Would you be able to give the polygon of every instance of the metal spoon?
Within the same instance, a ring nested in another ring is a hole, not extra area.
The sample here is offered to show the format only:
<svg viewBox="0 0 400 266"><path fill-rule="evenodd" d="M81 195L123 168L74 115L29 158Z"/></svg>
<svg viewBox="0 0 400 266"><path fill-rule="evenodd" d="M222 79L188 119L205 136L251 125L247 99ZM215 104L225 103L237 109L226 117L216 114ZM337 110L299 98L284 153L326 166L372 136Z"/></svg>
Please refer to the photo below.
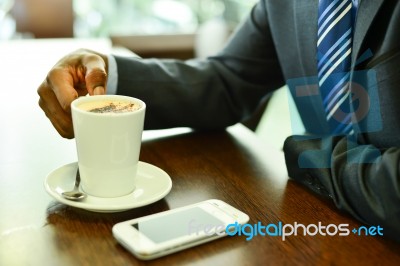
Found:
<svg viewBox="0 0 400 266"><path fill-rule="evenodd" d="M75 184L74 187L72 191L67 191L62 193L62 196L67 199L76 201L84 199L86 196L86 194L80 191L79 190L79 185L81 180L80 178L79 167L76 174Z"/></svg>

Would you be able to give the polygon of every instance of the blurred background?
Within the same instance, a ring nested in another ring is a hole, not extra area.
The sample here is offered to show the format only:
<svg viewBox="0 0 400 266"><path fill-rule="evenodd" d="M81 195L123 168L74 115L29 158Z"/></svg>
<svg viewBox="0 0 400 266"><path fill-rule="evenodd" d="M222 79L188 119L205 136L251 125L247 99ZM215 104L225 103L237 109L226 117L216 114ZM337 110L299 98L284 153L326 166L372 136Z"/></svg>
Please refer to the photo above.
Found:
<svg viewBox="0 0 400 266"><path fill-rule="evenodd" d="M134 51L144 57L170 57L186 59L195 56L201 57L213 52L220 47L232 31L248 13L257 0L0 0L0 40L35 38L111 38L114 45L120 45ZM201 36L208 36L207 41Z"/></svg>
<svg viewBox="0 0 400 266"><path fill-rule="evenodd" d="M115 53L117 48L124 52L133 52L144 58L152 57L185 59L194 58L203 58L216 53L222 48L232 32L248 15L251 9L258 0L0 0L0 42L7 42L11 40L26 40L53 38L59 39L63 38L84 40L88 39L97 43L101 40L111 44ZM289 110L289 105L292 101L285 87L275 92L263 102L257 112L249 119L243 123L257 133L267 143L281 149L286 136L304 131L297 112ZM294 127L301 129L295 132ZM13 48L17 43L13 42Z"/></svg>

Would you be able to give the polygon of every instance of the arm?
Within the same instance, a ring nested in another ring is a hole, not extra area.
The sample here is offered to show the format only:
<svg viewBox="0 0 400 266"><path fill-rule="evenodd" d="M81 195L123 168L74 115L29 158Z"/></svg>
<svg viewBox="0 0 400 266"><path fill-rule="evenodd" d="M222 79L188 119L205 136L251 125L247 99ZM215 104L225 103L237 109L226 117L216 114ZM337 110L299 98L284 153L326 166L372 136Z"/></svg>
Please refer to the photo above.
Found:
<svg viewBox="0 0 400 266"><path fill-rule="evenodd" d="M308 187L315 192L332 198L338 208L347 212L362 222L371 225L381 225L384 235L400 241L400 148L393 148L379 150L371 145L358 145L345 137L340 138L317 140L301 140L295 137L291 137L286 140L284 147L289 176ZM320 169L320 165L330 160L330 167ZM321 149L321 143L328 143L325 149Z"/></svg>
<svg viewBox="0 0 400 266"><path fill-rule="evenodd" d="M265 95L272 90L284 84L284 80L271 36L266 13L265 1L260 1L255 7L249 17L236 32L223 51L219 54L206 60L192 60L186 61L172 60L140 59L116 57L118 69L118 83L117 94L128 95L140 98L145 101L148 106L145 123L145 128L162 128L182 126L201 128L218 128L233 124L250 115ZM98 93L104 93L107 80L107 56L84 50L66 56L50 71L46 79L38 89L40 100L39 104L60 134L64 137L73 138L73 133L69 108L71 101L80 95ZM84 58L91 58L97 61L94 68L91 61ZM95 85L102 88L97 90L91 88ZM97 74L90 76L87 70Z"/></svg>
<svg viewBox="0 0 400 266"><path fill-rule="evenodd" d="M205 60L190 60L186 61L172 60L142 59L116 57L118 68L118 85L117 94L130 95L144 100L148 105L146 113L145 128L163 128L181 126L200 128L221 128L238 122L251 114L265 95L284 84L284 80L269 30L265 10L264 1L260 1L249 17L233 35L224 49L218 54Z"/></svg>

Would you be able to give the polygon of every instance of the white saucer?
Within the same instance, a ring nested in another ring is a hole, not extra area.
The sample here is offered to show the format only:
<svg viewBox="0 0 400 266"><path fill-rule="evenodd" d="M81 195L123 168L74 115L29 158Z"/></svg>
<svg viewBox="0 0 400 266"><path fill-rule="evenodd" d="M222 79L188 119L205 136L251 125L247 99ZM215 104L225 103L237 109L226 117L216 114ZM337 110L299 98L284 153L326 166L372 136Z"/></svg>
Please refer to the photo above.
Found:
<svg viewBox="0 0 400 266"><path fill-rule="evenodd" d="M78 166L77 161L63 166L50 173L46 178L44 184L47 192L58 201L67 205L96 212L118 212L147 205L157 201L166 196L170 191L172 186L172 182L168 174L161 169L153 165L139 161L138 167L136 189L131 193L122 197L108 198L102 198L88 195L86 198L80 201L74 201L68 200L62 197L61 193L72 189L74 185L76 172Z"/></svg>

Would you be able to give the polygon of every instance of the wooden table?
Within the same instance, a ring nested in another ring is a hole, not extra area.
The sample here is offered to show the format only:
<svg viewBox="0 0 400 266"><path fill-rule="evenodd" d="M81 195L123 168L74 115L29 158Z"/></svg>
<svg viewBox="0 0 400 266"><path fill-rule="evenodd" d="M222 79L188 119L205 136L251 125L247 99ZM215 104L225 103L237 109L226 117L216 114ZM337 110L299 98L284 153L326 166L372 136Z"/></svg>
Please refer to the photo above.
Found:
<svg viewBox="0 0 400 266"><path fill-rule="evenodd" d="M400 245L390 240L375 236L321 236L291 236L283 241L281 237L257 236L247 242L244 236L227 237L198 247L149 262L139 261L117 243L111 233L112 226L118 222L212 198L224 200L249 214L252 224L260 221L265 225L271 223L295 224L349 224L350 229L362 225L346 214L337 211L332 202L318 197L288 178L282 152L262 144L253 133L239 124L221 132L193 132L187 129L179 129L145 132L140 160L156 165L163 169L172 177L173 189L165 198L151 205L118 213L96 213L70 207L57 202L45 192L43 182L48 173L62 165L76 161L75 141L62 139L53 128L37 104L38 97L35 91L50 67L62 55L78 46L106 50L111 48L107 41L84 42L76 41L33 41L0 44L1 97L0 117L0 265L230 265L395 265L400 259Z"/></svg>

